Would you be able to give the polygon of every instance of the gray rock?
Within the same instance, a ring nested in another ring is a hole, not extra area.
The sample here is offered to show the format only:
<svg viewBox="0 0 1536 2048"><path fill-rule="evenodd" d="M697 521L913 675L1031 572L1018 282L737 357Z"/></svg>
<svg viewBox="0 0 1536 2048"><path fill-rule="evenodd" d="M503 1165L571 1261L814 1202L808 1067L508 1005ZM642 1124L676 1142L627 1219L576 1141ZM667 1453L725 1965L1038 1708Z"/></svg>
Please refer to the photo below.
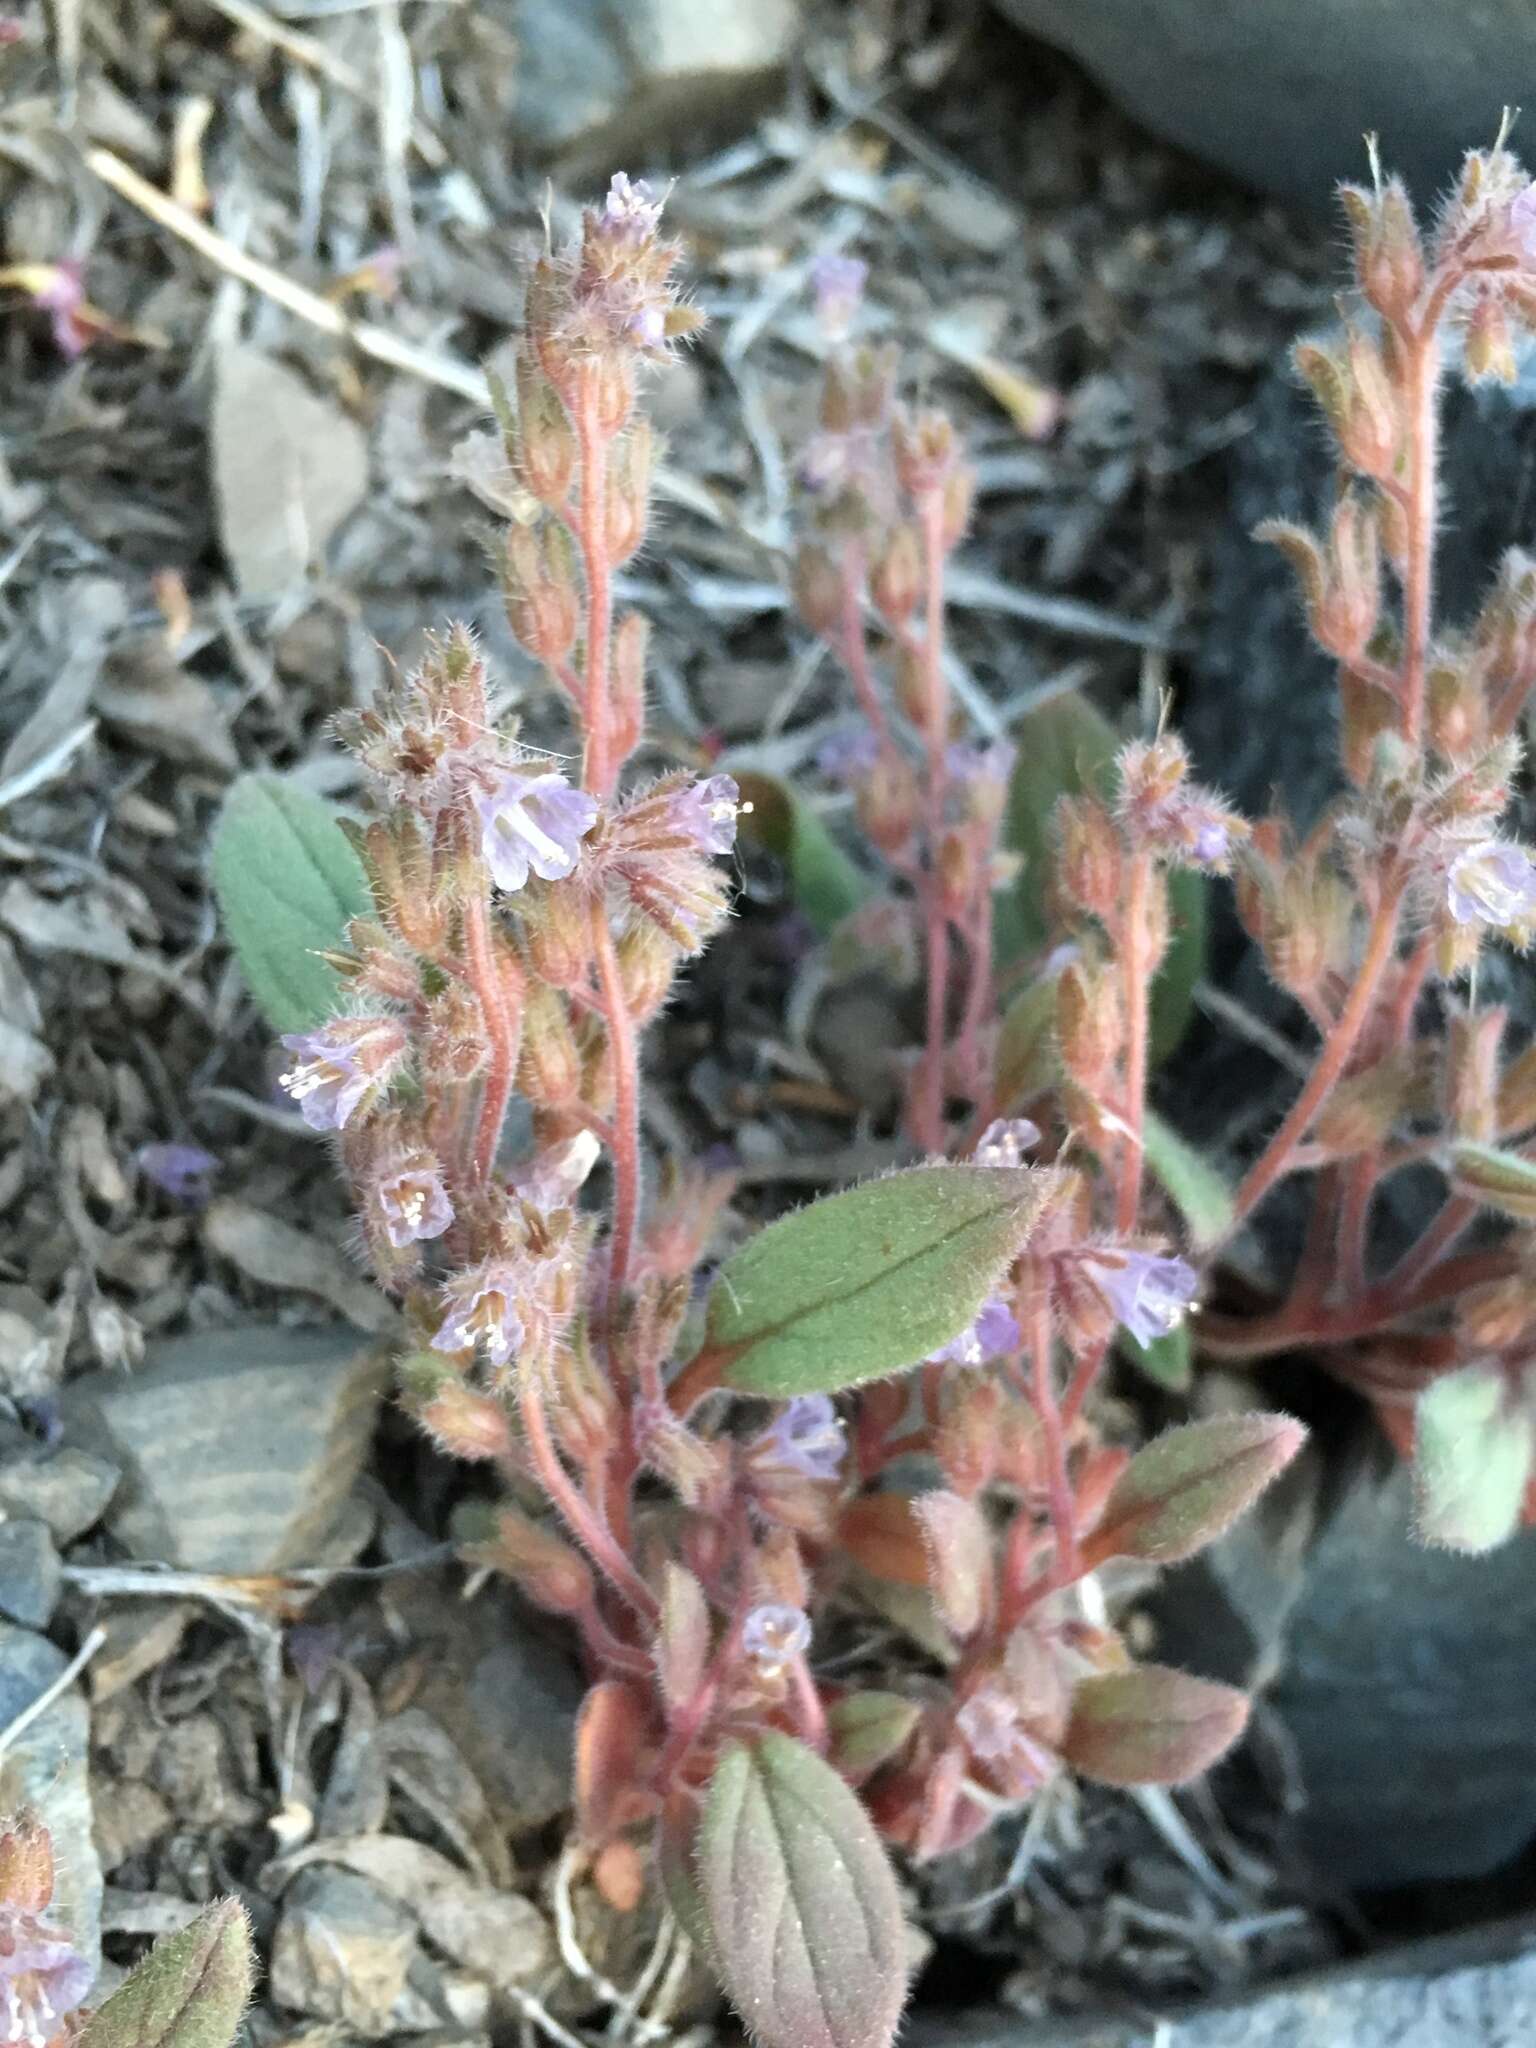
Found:
<svg viewBox="0 0 1536 2048"><path fill-rule="evenodd" d="M1491 144L1503 101L1519 99L1536 68L1536 13L1526 0L1480 0L1470 6L1446 6L1442 0L1261 0L1259 5L1211 0L999 0L1002 11L1020 26L1071 53L1144 125L1259 188L1316 205L1326 204L1336 180L1365 176L1364 133L1379 132L1385 160L1427 197L1439 190L1467 147Z"/></svg>
<svg viewBox="0 0 1536 2048"><path fill-rule="evenodd" d="M27 1519L0 1522L0 1614L29 1627L42 1629L51 1620L61 1590L62 1567L47 1527L40 1521Z"/></svg>
<svg viewBox="0 0 1536 2048"><path fill-rule="evenodd" d="M1200 2009L1175 2019L1135 2020L1118 2015L1059 2022L1027 2023L1008 2013L963 2014L951 2020L918 2013L902 2036L907 2048L1087 2048L1524 2048L1536 2026L1536 1951L1498 1955L1498 1942L1484 1938L1474 1944L1459 1940L1411 1948L1367 1964L1331 1971L1249 1999ZM1467 1948L1483 1951L1474 1961L1463 1959Z"/></svg>
<svg viewBox="0 0 1536 2048"><path fill-rule="evenodd" d="M516 44L512 115L519 141L540 152L602 155L695 132L699 124L727 125L747 114L787 61L801 27L800 0L592 0L575 7L558 0L511 0L511 25Z"/></svg>
<svg viewBox="0 0 1536 2048"><path fill-rule="evenodd" d="M300 1873L287 1892L271 1955L269 1994L277 2005L339 2023L364 2039L381 2039L394 2032L393 2015L407 1993L407 1979L418 1953L416 1922L409 1910L363 1878L345 1870L319 1866Z"/></svg>
<svg viewBox="0 0 1536 2048"><path fill-rule="evenodd" d="M87 1767L89 1713L79 1689L71 1685L0 1751L0 1814L30 1805L50 1831L55 1863L55 1889L50 1918L70 1934L78 1951L94 1964L98 1961L103 1875L93 1840L93 1819ZM5 1730L61 1676L69 1661L52 1643L26 1629L0 1622L0 1730Z"/></svg>
<svg viewBox="0 0 1536 2048"><path fill-rule="evenodd" d="M28 1449L17 1452L0 1465L0 1510L9 1515L35 1518L46 1525L56 1543L63 1547L91 1529L101 1519L122 1477L117 1465L69 1445L47 1457Z"/></svg>
<svg viewBox="0 0 1536 2048"><path fill-rule="evenodd" d="M193 1569L244 1574L347 1559L367 1539L368 1519L358 1520L349 1497L365 1457L388 1364L386 1350L347 1327L297 1330L261 1326L209 1332L154 1345L132 1377L91 1374L68 1387L63 1404L69 1432L111 1456L126 1475L108 1524L137 1560L156 1560Z"/></svg>

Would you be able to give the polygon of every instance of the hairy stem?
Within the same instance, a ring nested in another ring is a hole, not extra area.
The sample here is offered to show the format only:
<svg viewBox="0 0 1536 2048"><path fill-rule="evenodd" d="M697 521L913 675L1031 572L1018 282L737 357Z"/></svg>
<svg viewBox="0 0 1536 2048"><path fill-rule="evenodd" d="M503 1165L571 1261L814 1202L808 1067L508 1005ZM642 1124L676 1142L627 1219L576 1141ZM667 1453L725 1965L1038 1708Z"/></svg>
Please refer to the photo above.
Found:
<svg viewBox="0 0 1536 2048"><path fill-rule="evenodd" d="M605 1523L568 1474L552 1438L534 1372L525 1371L520 1374L519 1408L531 1461L540 1482L559 1511L572 1534L619 1593L645 1619L654 1623L659 1613L659 1604Z"/></svg>
<svg viewBox="0 0 1536 2048"><path fill-rule="evenodd" d="M604 904L595 898L592 911L593 943L613 1070L614 1104L611 1135L614 1177L614 1206L609 1248L609 1315L615 1312L630 1276L640 1205L639 1085L637 1035L624 996L613 939ZM653 1359L650 1367L656 1383L643 1391L658 1400L662 1398L661 1383Z"/></svg>
<svg viewBox="0 0 1536 2048"><path fill-rule="evenodd" d="M1126 1023L1124 1094L1121 1109L1125 1130L1119 1161L1116 1226L1123 1235L1134 1231L1139 1213L1143 1172L1143 1135L1148 1059L1149 991L1152 968L1147 946L1151 893L1155 877L1150 851L1140 847L1131 859L1120 950Z"/></svg>

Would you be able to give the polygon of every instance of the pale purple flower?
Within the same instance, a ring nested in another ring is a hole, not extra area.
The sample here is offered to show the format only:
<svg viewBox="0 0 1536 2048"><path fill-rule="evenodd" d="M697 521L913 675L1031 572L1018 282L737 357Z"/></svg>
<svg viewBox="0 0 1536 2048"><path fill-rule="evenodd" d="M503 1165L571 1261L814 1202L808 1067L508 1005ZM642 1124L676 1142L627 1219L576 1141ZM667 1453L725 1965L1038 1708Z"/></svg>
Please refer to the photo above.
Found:
<svg viewBox="0 0 1536 2048"><path fill-rule="evenodd" d="M142 1145L135 1154L135 1164L141 1174L173 1199L192 1207L201 1207L210 1199L212 1179L221 1164L216 1156L193 1144L167 1143Z"/></svg>
<svg viewBox="0 0 1536 2048"><path fill-rule="evenodd" d="M1215 815L1207 815L1196 820L1190 837L1189 856L1193 863L1200 866L1221 867L1230 858L1232 841L1230 828L1224 820Z"/></svg>
<svg viewBox="0 0 1536 2048"><path fill-rule="evenodd" d="M669 802L669 823L672 830L688 838L699 852L716 855L728 853L735 844L738 814L742 808L739 787L729 774L720 774L692 784L678 791Z"/></svg>
<svg viewBox="0 0 1536 2048"><path fill-rule="evenodd" d="M851 726L829 736L821 745L817 758L819 770L829 780L845 784L857 781L873 768L878 758L879 744L876 734L866 726Z"/></svg>
<svg viewBox="0 0 1536 2048"><path fill-rule="evenodd" d="M985 1685L970 1697L956 1714L955 1728L973 1757L1007 1780L1007 1790L1018 1798L1048 1782L1056 1774L1060 1763L1050 1749L1027 1731L1019 1704L998 1688Z"/></svg>
<svg viewBox="0 0 1536 2048"><path fill-rule="evenodd" d="M822 1393L791 1399L772 1425L757 1438L752 1450L757 1463L819 1481L838 1479L845 1452L845 1430L830 1398Z"/></svg>
<svg viewBox="0 0 1536 2048"><path fill-rule="evenodd" d="M662 347L666 339L666 316L664 308L658 305L644 305L630 315L624 327L630 340L641 349L656 350Z"/></svg>
<svg viewBox="0 0 1536 2048"><path fill-rule="evenodd" d="M662 203L654 198L650 188L643 180L631 180L624 172L616 172L611 180L602 211L603 224L626 239L638 242L645 240L655 233L661 217Z"/></svg>
<svg viewBox="0 0 1536 2048"><path fill-rule="evenodd" d="M1013 1169L1022 1166L1024 1154L1040 1142L1041 1133L1034 1121L1024 1118L994 1120L983 1132L972 1153L972 1163L987 1168Z"/></svg>
<svg viewBox="0 0 1536 2048"><path fill-rule="evenodd" d="M451 1353L481 1347L492 1365L507 1365L523 1343L523 1325L515 1306L517 1276L507 1265L487 1264L455 1277L443 1289L445 1317L430 1343L433 1349Z"/></svg>
<svg viewBox="0 0 1536 2048"><path fill-rule="evenodd" d="M0 2040L9 2048L41 2048L60 2032L63 2021L82 2004L92 1986L94 1972L70 1942L40 1923L32 1914L0 1901Z"/></svg>
<svg viewBox="0 0 1536 2048"><path fill-rule="evenodd" d="M285 1034L281 1041L285 1049L296 1055L293 1065L279 1077L279 1085L293 1098L310 1128L323 1132L342 1129L373 1087L387 1077L403 1051L403 1032L390 1020L357 1021L341 1019L310 1032Z"/></svg>
<svg viewBox="0 0 1536 2048"><path fill-rule="evenodd" d="M1183 1320L1192 1305L1198 1289L1198 1275L1184 1259L1137 1250L1108 1250L1088 1254L1083 1262L1087 1275L1114 1317L1140 1345L1149 1345L1171 1333Z"/></svg>
<svg viewBox="0 0 1536 2048"><path fill-rule="evenodd" d="M601 1143L591 1131L583 1131L539 1154L511 1180L514 1191L537 1208L546 1211L569 1206L589 1177L601 1153Z"/></svg>
<svg viewBox="0 0 1536 2048"><path fill-rule="evenodd" d="M61 258L52 265L49 280L35 295L35 305L49 312L53 338L61 354L71 361L79 357L89 345L92 329L79 317L85 302L82 264L75 258Z"/></svg>
<svg viewBox="0 0 1536 2048"><path fill-rule="evenodd" d="M580 841L590 832L598 819L598 804L589 793L571 787L560 775L550 772L532 775L510 770L493 786L478 793L474 802L482 827L481 852L498 887L512 893L525 887L531 873L549 882L572 875L579 860Z"/></svg>
<svg viewBox="0 0 1536 2048"><path fill-rule="evenodd" d="M811 1641L811 1624L803 1610L786 1603L773 1602L759 1605L750 1611L743 1626L742 1648L764 1677L776 1677L790 1661L804 1653Z"/></svg>
<svg viewBox="0 0 1536 2048"><path fill-rule="evenodd" d="M1000 740L981 746L960 742L951 743L946 752L946 767L951 780L966 786L990 784L1005 790L1011 777L1016 757L1016 748L1009 742Z"/></svg>
<svg viewBox="0 0 1536 2048"><path fill-rule="evenodd" d="M1459 924L1482 923L1499 929L1536 918L1536 865L1524 848L1510 842L1490 841L1468 848L1451 862L1446 877L1447 903L1452 918Z"/></svg>
<svg viewBox="0 0 1536 2048"><path fill-rule="evenodd" d="M931 1355L929 1363L946 1363L966 1367L977 1367L994 1358L1007 1356L1017 1349L1021 1341L1021 1330L1008 1304L999 1297L993 1297L985 1303L975 1319L960 1335Z"/></svg>
<svg viewBox="0 0 1536 2048"><path fill-rule="evenodd" d="M803 449L798 461L796 472L802 487L815 496L828 493L848 480L852 466L850 445L846 437L831 433L819 433Z"/></svg>
<svg viewBox="0 0 1536 2048"><path fill-rule="evenodd" d="M812 278L818 316L826 333L835 340L846 335L858 310L868 280L868 267L861 259L830 251L819 258L813 267Z"/></svg>
<svg viewBox="0 0 1536 2048"><path fill-rule="evenodd" d="M377 1200L388 1242L397 1249L442 1236L454 1219L454 1209L435 1161L418 1160L384 1175L377 1186Z"/></svg>

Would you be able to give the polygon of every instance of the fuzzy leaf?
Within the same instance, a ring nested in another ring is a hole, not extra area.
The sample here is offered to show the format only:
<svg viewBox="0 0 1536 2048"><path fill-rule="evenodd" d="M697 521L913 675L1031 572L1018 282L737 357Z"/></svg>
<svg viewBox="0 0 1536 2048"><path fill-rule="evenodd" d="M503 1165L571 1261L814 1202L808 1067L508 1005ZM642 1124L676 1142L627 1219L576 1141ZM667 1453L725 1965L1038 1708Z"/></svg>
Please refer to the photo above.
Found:
<svg viewBox="0 0 1536 2048"><path fill-rule="evenodd" d="M77 2048L230 2048L250 1994L253 1965L249 1924L243 1907L233 1899L214 1902L183 1930L159 1940L116 1992L86 2020Z"/></svg>
<svg viewBox="0 0 1536 2048"><path fill-rule="evenodd" d="M1220 1536L1295 1456L1307 1434L1301 1424L1287 1416L1257 1413L1200 1420L1162 1434L1133 1458L1111 1490L1102 1518L1084 1546L1085 1559L1093 1566L1112 1556L1135 1557L1161 1564L1176 1563L1193 1555Z"/></svg>
<svg viewBox="0 0 1536 2048"><path fill-rule="evenodd" d="M739 2016L769 2048L889 2048L904 2003L906 1968L903 1918L893 1870L860 1802L831 1766L789 1736L770 1732L751 1745L729 1747L716 1767L696 1845L697 1867L715 1964Z"/></svg>
<svg viewBox="0 0 1536 2048"><path fill-rule="evenodd" d="M875 1690L850 1693L827 1709L832 1761L839 1773L854 1783L861 1783L902 1749L922 1716L919 1704L893 1692Z"/></svg>
<svg viewBox="0 0 1536 2048"><path fill-rule="evenodd" d="M369 913L371 897L361 863L326 803L295 784L274 775L252 774L234 782L213 832L212 873L223 924L258 1004L275 1032L300 1031L316 1026L334 1011L341 988L337 974L318 954L341 946L349 920Z"/></svg>
<svg viewBox="0 0 1536 2048"><path fill-rule="evenodd" d="M1024 717L1014 737L1018 748L1003 836L1006 847L1023 856L1024 868L1015 886L997 902L997 957L1004 966L1044 945L1049 937L1044 890L1054 859L1053 816L1058 797L1090 791L1111 798L1115 789L1114 761L1120 743L1113 728L1085 697L1069 690ZM1154 1063L1169 1055L1182 1037L1192 1014L1194 988L1204 970L1206 943L1206 892L1204 878L1189 869L1170 876L1171 939L1151 995L1150 1050Z"/></svg>
<svg viewBox="0 0 1536 2048"><path fill-rule="evenodd" d="M1055 1083L1060 1073L1060 1060L1056 1037L1057 990L1055 977L1042 977L1023 988L1009 1003L1001 1018L996 1059L996 1095L999 1114L1010 1115Z"/></svg>
<svg viewBox="0 0 1536 2048"><path fill-rule="evenodd" d="M1518 1221L1536 1220L1536 1162L1519 1154L1484 1145L1463 1142L1452 1151L1453 1178L1459 1191Z"/></svg>
<svg viewBox="0 0 1536 2048"><path fill-rule="evenodd" d="M1214 1165L1150 1109L1145 1114L1143 1140L1146 1165L1183 1216L1189 1231L1191 1244L1197 1251L1218 1241L1230 1229L1233 1218L1233 1196L1225 1180Z"/></svg>
<svg viewBox="0 0 1536 2048"><path fill-rule="evenodd" d="M870 897L873 885L847 855L814 811L783 780L753 771L744 771L736 777L742 798L753 806L745 816L743 829L775 853L787 873L794 899L822 938Z"/></svg>
<svg viewBox="0 0 1536 2048"><path fill-rule="evenodd" d="M1247 1724L1248 1700L1240 1691L1165 1667L1143 1665L1082 1680L1073 1693L1070 1721L1060 1752L1071 1769L1096 1782L1116 1786L1177 1785L1199 1776L1231 1746Z"/></svg>
<svg viewBox="0 0 1536 2048"><path fill-rule="evenodd" d="M1040 1170L942 1166L901 1171L811 1204L760 1231L722 1267L707 1304L704 1349L714 1356L725 1384L739 1391L777 1399L850 1387L912 1367L964 1332L1025 1242L1056 1181Z"/></svg>
<svg viewBox="0 0 1536 2048"><path fill-rule="evenodd" d="M1509 1538L1520 1525L1526 1488L1536 1461L1536 1435L1529 1403L1518 1399L1507 1374L1494 1364L1470 1366L1436 1379L1417 1402L1414 1459L1417 1524L1424 1541L1471 1553L1488 1552Z"/></svg>

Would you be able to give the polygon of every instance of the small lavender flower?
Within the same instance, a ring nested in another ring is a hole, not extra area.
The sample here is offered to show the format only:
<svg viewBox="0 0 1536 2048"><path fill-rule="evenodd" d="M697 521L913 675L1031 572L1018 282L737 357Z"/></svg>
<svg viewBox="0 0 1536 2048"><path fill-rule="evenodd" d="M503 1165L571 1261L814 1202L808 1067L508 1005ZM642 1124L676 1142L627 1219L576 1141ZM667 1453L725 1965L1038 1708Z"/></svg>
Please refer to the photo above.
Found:
<svg viewBox="0 0 1536 2048"><path fill-rule="evenodd" d="M387 1174L378 1184L377 1199L389 1243L397 1249L442 1236L454 1219L454 1209L435 1162L421 1159Z"/></svg>
<svg viewBox="0 0 1536 2048"><path fill-rule="evenodd" d="M1030 1119L995 1119L982 1134L972 1153L972 1164L989 1168L1012 1169L1022 1166L1024 1154L1040 1142L1042 1132Z"/></svg>
<svg viewBox="0 0 1536 2048"><path fill-rule="evenodd" d="M771 1426L757 1438L752 1450L757 1463L819 1481L838 1479L845 1452L845 1429L829 1397L822 1394L792 1398Z"/></svg>
<svg viewBox="0 0 1536 2048"><path fill-rule="evenodd" d="M650 304L638 308L626 321L625 332L637 348L654 351L662 348L666 340L666 313L661 306Z"/></svg>
<svg viewBox="0 0 1536 2048"><path fill-rule="evenodd" d="M1048 1747L1029 1732L1018 1704L998 1687L984 1686L969 1698L956 1714L956 1730L973 1757L1006 1780L1006 1789L1012 1796L1022 1797L1046 1784L1056 1774L1060 1763Z"/></svg>
<svg viewBox="0 0 1536 2048"><path fill-rule="evenodd" d="M484 1265L451 1279L442 1291L446 1312L430 1347L450 1354L481 1346L490 1362L498 1367L508 1364L523 1344L524 1326L515 1306L517 1277L506 1265Z"/></svg>
<svg viewBox="0 0 1536 2048"><path fill-rule="evenodd" d="M828 736L818 751L817 762L820 772L830 781L847 784L857 781L873 768L878 757L879 745L876 735L866 726L852 726Z"/></svg>
<svg viewBox="0 0 1536 2048"><path fill-rule="evenodd" d="M868 279L868 267L861 259L830 251L818 259L811 272L818 317L824 331L835 341L848 333L861 302Z"/></svg>
<svg viewBox="0 0 1536 2048"><path fill-rule="evenodd" d="M626 240L641 242L657 232L663 204L655 199L648 185L642 180L631 180L623 171L613 174L605 199L601 217L604 225Z"/></svg>
<svg viewBox="0 0 1536 2048"><path fill-rule="evenodd" d="M538 1154L512 1181L513 1191L537 1208L546 1211L569 1206L589 1177L601 1153L601 1144L592 1132L582 1131Z"/></svg>
<svg viewBox="0 0 1536 2048"><path fill-rule="evenodd" d="M1198 1287L1198 1275L1184 1259L1135 1250L1092 1252L1082 1261L1090 1280L1116 1320L1144 1347L1169 1334L1182 1322L1193 1303Z"/></svg>
<svg viewBox="0 0 1536 2048"><path fill-rule="evenodd" d="M1230 857L1232 848L1232 834L1227 822L1213 814L1197 819L1194 823L1189 842L1189 858L1195 865L1216 868L1223 867Z"/></svg>
<svg viewBox="0 0 1536 2048"><path fill-rule="evenodd" d="M716 855L728 853L735 844L738 814L742 808L739 787L729 774L720 774L692 784L677 792L669 806L669 823L674 831L689 839L699 852Z"/></svg>
<svg viewBox="0 0 1536 2048"><path fill-rule="evenodd" d="M597 823L598 803L585 791L573 788L559 775L551 772L533 775L511 770L474 798L482 829L481 852L498 887L510 893L524 888L531 873L547 881L563 880L574 872L580 855L580 842Z"/></svg>
<svg viewBox="0 0 1536 2048"><path fill-rule="evenodd" d="M1007 1303L997 1296L986 1302L970 1326L958 1336L933 1354L928 1362L953 1364L964 1367L977 1367L994 1358L1007 1356L1018 1348L1022 1334L1017 1321Z"/></svg>
<svg viewBox="0 0 1536 2048"><path fill-rule="evenodd" d="M312 1032L284 1034L282 1046L297 1056L292 1067L279 1077L279 1085L293 1098L310 1128L322 1132L341 1130L377 1082L384 1078L398 1056L404 1040L398 1026L384 1020L371 1023L339 1019Z"/></svg>
<svg viewBox="0 0 1536 2048"><path fill-rule="evenodd" d="M805 1652L811 1641L811 1624L803 1610L785 1603L765 1603L750 1610L743 1625L742 1644L745 1653L764 1678L776 1678L788 1663Z"/></svg>
<svg viewBox="0 0 1536 2048"><path fill-rule="evenodd" d="M81 2005L92 1987L93 1971L70 1942L47 1929L28 1913L0 1904L0 2041L21 2048L45 2048L60 2032L64 2020Z"/></svg>
<svg viewBox="0 0 1536 2048"><path fill-rule="evenodd" d="M1489 841L1466 849L1452 861L1447 873L1447 904L1452 918L1459 924L1482 923L1499 929L1536 918L1536 865L1524 848L1509 842Z"/></svg>
<svg viewBox="0 0 1536 2048"><path fill-rule="evenodd" d="M141 1174L173 1199L190 1207L201 1207L210 1199L212 1179L221 1164L216 1156L193 1144L168 1143L142 1145L133 1157Z"/></svg>

